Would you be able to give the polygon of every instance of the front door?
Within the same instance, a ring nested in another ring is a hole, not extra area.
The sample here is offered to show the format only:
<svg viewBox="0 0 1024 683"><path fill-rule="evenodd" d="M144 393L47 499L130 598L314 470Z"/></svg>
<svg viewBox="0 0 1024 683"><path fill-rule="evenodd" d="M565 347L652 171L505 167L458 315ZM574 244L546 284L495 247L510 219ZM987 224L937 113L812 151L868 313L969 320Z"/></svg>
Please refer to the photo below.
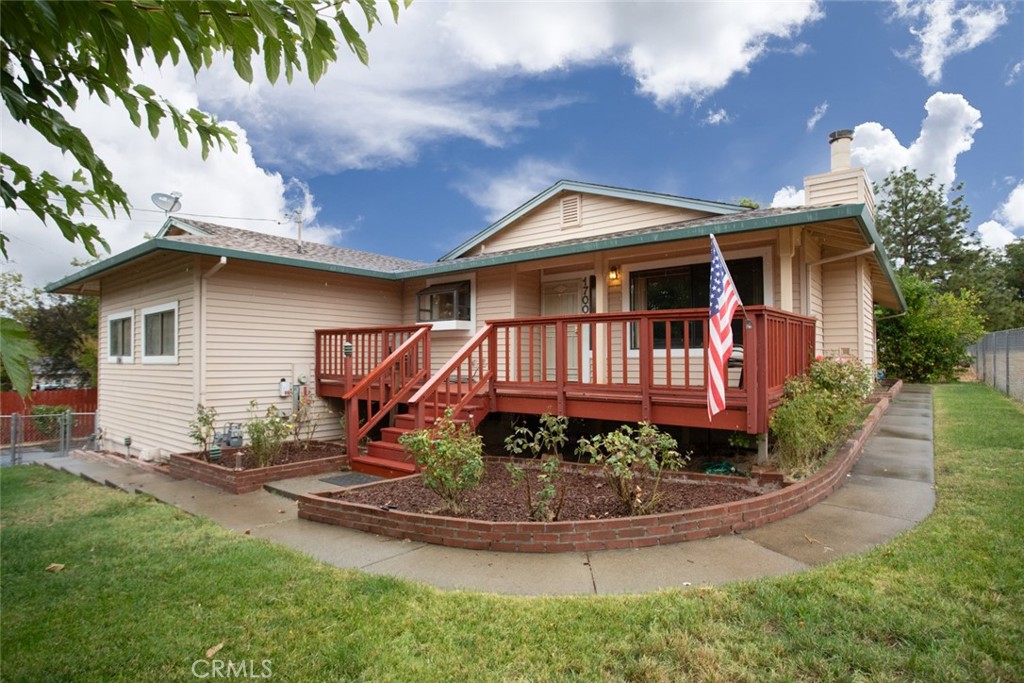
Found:
<svg viewBox="0 0 1024 683"><path fill-rule="evenodd" d="M581 276L567 279L546 281L543 285L542 316L568 316L593 311L593 294L590 276ZM572 382L590 382L590 335L589 326L574 323L566 325L567 361L567 373L566 380ZM547 381L554 381L556 349L555 340L555 328L552 326L546 329L545 337L547 361L545 371Z"/></svg>

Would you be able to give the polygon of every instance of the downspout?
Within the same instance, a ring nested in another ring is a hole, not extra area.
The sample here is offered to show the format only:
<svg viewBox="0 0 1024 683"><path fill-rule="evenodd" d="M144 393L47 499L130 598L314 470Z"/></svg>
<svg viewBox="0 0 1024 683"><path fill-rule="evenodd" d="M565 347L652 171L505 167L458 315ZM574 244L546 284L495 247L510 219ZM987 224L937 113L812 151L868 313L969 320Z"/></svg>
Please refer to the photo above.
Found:
<svg viewBox="0 0 1024 683"><path fill-rule="evenodd" d="M198 403L205 405L206 401L207 377L207 351L206 347L207 327L207 281L224 267L227 263L227 257L221 256L218 262L200 276L200 292L198 304L200 309L199 314L199 333L197 337L197 348L199 367L199 380Z"/></svg>

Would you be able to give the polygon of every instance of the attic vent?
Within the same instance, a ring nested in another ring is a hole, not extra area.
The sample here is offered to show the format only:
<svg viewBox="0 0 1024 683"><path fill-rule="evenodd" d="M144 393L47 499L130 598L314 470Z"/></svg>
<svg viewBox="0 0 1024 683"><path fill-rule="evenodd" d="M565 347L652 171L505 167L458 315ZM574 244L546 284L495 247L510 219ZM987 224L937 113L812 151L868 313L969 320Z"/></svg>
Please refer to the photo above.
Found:
<svg viewBox="0 0 1024 683"><path fill-rule="evenodd" d="M579 225L581 221L581 204L582 196L577 194L562 198L561 203L561 223L562 227Z"/></svg>

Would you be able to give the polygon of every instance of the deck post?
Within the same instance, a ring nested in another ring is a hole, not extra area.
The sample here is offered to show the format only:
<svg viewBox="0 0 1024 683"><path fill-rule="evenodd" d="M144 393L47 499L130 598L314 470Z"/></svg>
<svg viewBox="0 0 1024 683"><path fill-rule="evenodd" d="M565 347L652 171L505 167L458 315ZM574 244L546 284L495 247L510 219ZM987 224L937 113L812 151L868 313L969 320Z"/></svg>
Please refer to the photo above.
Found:
<svg viewBox="0 0 1024 683"><path fill-rule="evenodd" d="M556 323L555 342L555 375L557 398L557 412L560 417L566 415L565 381L567 374L567 349L566 324L564 320L558 320Z"/></svg>
<svg viewBox="0 0 1024 683"><path fill-rule="evenodd" d="M763 466L768 464L768 434L763 432L758 434L757 435L757 442L758 446L756 464Z"/></svg>

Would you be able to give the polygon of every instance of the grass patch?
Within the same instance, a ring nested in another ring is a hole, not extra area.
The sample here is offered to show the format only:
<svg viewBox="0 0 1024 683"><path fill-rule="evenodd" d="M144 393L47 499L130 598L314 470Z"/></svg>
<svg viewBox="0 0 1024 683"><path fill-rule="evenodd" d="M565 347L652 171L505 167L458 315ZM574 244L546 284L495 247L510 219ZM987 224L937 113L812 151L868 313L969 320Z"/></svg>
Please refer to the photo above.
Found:
<svg viewBox="0 0 1024 683"><path fill-rule="evenodd" d="M408 582L336 569L260 540L243 537L140 496L122 494L37 467L5 468L0 475L0 554L2 621L0 660L4 680L148 681L193 680L192 666L213 645L224 643L216 659L269 664L273 681L765 681L1018 680L1024 664L1024 525L1019 521L1024 492L1024 409L983 385L936 386L937 511L916 529L869 553L797 575L723 587L625 597L521 598L441 591ZM44 571L53 562L67 566L61 573Z"/></svg>

